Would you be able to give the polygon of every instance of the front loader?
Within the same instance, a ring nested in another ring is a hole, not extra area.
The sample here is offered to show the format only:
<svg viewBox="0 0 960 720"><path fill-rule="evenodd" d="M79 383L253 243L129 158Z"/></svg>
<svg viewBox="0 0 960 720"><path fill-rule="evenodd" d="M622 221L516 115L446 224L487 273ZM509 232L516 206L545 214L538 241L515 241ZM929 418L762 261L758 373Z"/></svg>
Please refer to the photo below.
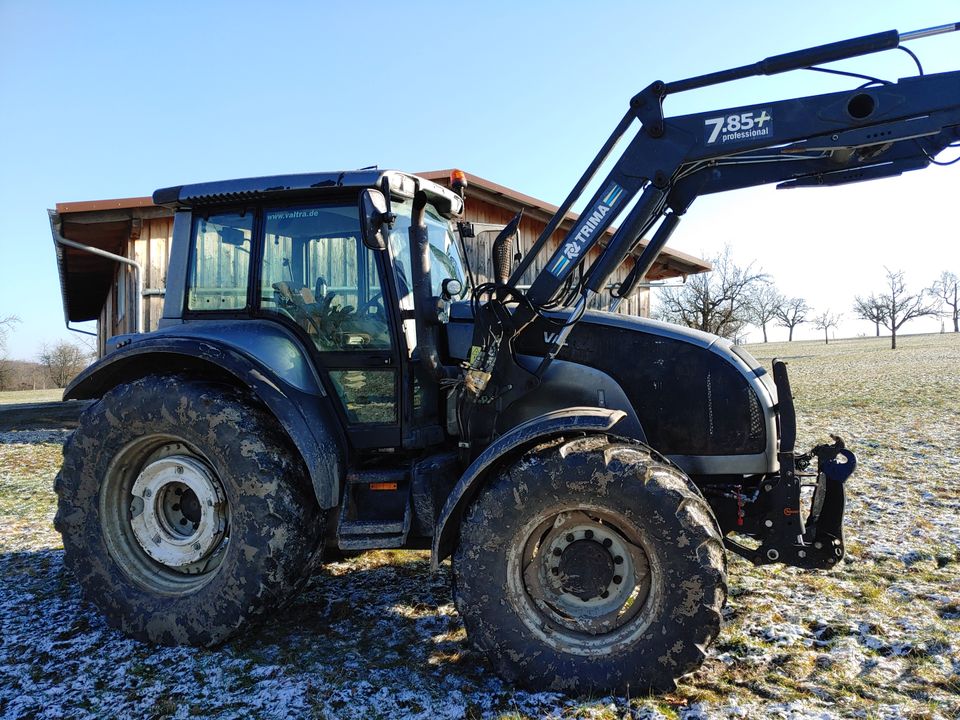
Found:
<svg viewBox="0 0 960 720"><path fill-rule="evenodd" d="M781 187L826 186L883 178L930 166L944 149L960 145L960 71L885 82L871 78L854 90L668 118L663 109L669 95L759 74L771 75L894 48L908 40L959 29L952 25L910 33L885 32L765 59L754 64L671 83L655 82L636 95L621 122L533 246L521 255L512 247L519 216L493 242L495 278L479 284L464 265L463 176L447 188L409 174L373 169L212 182L157 190L153 201L176 211L163 321L155 333L112 338L110 352L69 386L64 398L96 399L65 447L56 524L63 536L67 565L111 624L144 641L216 646L265 617L302 587L328 547L351 551L390 547L431 548L434 567L451 556L455 600L471 641L503 677L528 687L582 692L664 690L700 664L720 629L727 579L726 550L752 561L825 570L842 560L845 485L857 462L841 438L798 454L794 407L785 363L764 370L745 350L713 335L648 320L586 310L614 271L650 237L617 294L632 294L697 196L768 183ZM519 287L562 220L636 122L640 126L527 290Z"/></svg>

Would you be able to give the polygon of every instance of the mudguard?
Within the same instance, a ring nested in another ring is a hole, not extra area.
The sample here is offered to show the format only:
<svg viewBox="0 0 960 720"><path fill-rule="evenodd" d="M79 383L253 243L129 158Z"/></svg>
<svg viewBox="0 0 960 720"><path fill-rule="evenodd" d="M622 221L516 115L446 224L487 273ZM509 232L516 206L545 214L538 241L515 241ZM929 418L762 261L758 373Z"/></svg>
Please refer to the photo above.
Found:
<svg viewBox="0 0 960 720"><path fill-rule="evenodd" d="M304 461L309 473L317 500L321 508L328 509L338 505L345 444L322 387L314 375L307 379L303 374L285 379L258 358L231 345L222 338L196 336L178 337L166 332L132 339L81 373L65 390L64 399L96 399L117 385L154 373L184 372L221 379L249 390L269 409L288 435Z"/></svg>
<svg viewBox="0 0 960 720"><path fill-rule="evenodd" d="M462 515L473 500L485 482L490 470L506 458L550 437L573 432L607 432L628 415L624 411L594 407L573 407L542 414L516 426L493 442L474 460L461 477L447 499L435 526L432 550L432 565L435 570L441 561L451 554Z"/></svg>

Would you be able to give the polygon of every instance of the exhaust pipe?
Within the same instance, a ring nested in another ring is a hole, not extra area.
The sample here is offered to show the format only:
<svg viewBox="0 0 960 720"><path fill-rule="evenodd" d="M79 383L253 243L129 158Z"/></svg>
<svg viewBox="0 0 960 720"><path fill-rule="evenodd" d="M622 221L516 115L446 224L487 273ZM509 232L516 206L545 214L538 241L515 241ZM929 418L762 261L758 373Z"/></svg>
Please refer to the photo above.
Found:
<svg viewBox="0 0 960 720"><path fill-rule="evenodd" d="M436 303L432 291L430 269L430 254L428 230L424 222L424 213L427 200L425 192L418 190L414 196L409 234L412 254L412 287L415 303L415 320L417 339L417 346L421 362L436 382L459 377L459 368L443 365L437 347L437 330L438 320L434 308Z"/></svg>

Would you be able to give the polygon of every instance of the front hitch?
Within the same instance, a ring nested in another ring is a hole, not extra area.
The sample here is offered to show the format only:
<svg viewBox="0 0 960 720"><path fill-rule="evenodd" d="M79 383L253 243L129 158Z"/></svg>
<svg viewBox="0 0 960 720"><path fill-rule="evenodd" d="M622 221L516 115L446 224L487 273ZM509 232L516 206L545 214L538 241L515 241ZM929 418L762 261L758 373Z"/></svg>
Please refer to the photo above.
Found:
<svg viewBox="0 0 960 720"><path fill-rule="evenodd" d="M724 539L728 549L758 565L778 562L809 569L831 568L844 557L843 520L845 501L845 483L856 468L856 459L840 437L831 435L833 443L820 445L801 455L795 454L796 423L794 406L785 364L774 360L773 373L778 392L781 441L778 455L780 467L778 475L768 477L762 482L757 500L759 521L757 527L762 540L760 546L754 550L728 538ZM813 477L812 473L804 473L815 459L817 463L816 480L810 511L804 521L800 501L801 477Z"/></svg>

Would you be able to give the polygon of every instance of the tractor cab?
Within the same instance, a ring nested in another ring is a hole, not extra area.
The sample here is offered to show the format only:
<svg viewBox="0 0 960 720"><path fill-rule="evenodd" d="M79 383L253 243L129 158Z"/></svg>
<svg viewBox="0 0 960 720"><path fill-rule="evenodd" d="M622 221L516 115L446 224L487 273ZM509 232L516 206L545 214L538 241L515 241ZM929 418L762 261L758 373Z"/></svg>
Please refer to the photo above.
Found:
<svg viewBox="0 0 960 720"><path fill-rule="evenodd" d="M356 449L415 446L422 435L441 435L436 388L416 378L418 351L414 290L418 262L412 252L409 232L418 191L427 199L419 217L429 240L427 290L431 298L461 299L469 291L451 222L463 209L460 196L430 181L397 172L364 170L348 173L329 173L227 181L159 190L155 202L176 207L172 263L181 263L184 270L170 272L170 284L183 282L183 288L169 288L160 331L182 333L184 324L257 319L281 326L299 340L328 394L337 398L336 408Z"/></svg>

